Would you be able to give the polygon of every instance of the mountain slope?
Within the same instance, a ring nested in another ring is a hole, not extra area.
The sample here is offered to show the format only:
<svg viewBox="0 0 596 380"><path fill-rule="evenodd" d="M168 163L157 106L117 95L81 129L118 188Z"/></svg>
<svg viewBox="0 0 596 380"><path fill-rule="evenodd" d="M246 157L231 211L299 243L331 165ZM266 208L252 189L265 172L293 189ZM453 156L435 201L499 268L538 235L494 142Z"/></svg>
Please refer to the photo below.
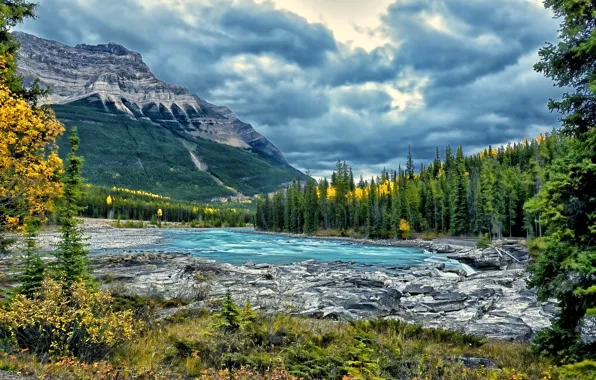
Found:
<svg viewBox="0 0 596 380"><path fill-rule="evenodd" d="M291 167L278 149L249 125L240 121L230 109L213 105L190 93L187 89L161 81L154 76L139 54L114 43L94 46L80 45L72 47L16 31L15 35L21 44L18 60L19 71L28 83L39 78L41 85L51 88L52 94L44 102L52 104L58 118L68 126L78 125L81 135L81 153L86 159L85 175L91 183L144 189L182 199L201 200L241 193L250 195L273 190L297 177L304 178L304 174Z"/></svg>

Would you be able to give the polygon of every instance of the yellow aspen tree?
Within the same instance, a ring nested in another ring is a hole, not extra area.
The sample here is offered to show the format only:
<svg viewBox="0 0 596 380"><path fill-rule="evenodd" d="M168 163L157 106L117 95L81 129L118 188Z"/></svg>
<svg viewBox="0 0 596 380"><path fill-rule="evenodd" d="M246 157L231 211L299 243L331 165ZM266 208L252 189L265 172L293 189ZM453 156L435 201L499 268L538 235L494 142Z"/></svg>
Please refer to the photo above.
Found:
<svg viewBox="0 0 596 380"><path fill-rule="evenodd" d="M62 188L60 178L63 168L62 163L57 153L56 139L64 132L64 128L51 111L37 107L32 107L24 100L10 91L4 84L0 84L0 233L7 231L23 230L26 220L30 218L44 221L48 212L52 210L56 199L61 196Z"/></svg>
<svg viewBox="0 0 596 380"><path fill-rule="evenodd" d="M408 239L411 235L411 228L409 223L405 219L401 219L399 224L399 228L400 234L403 239Z"/></svg>

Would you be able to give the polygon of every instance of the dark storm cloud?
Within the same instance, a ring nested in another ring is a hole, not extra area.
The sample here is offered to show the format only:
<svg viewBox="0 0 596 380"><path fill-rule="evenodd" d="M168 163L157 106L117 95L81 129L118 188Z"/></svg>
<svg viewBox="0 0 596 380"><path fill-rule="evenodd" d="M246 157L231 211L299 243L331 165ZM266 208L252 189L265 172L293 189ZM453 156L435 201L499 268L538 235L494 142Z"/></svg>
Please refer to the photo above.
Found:
<svg viewBox="0 0 596 380"><path fill-rule="evenodd" d="M499 71L510 65L514 64L524 55L537 49L544 41L555 37L553 25L549 13L538 9L527 0L505 0L498 2L483 0L468 1L458 0L408 0L395 2L384 17L384 32L393 39L402 43L396 53L396 60L400 65L413 67L417 70L431 73L436 85L447 86L456 86Z"/></svg>
<svg viewBox="0 0 596 380"><path fill-rule="evenodd" d="M257 4L251 1L214 0L204 6L183 1L184 10L148 7L139 0L44 0L39 7L39 20L26 24L24 30L69 44L118 42L142 53L154 73L161 79L184 86L209 101L230 107L242 119L251 123L283 151L291 164L303 169L310 169L314 175L328 174L338 160L346 160L362 173L375 173L385 166L392 169L404 161L410 143L416 160L427 164L434 156L435 146L463 144L467 154L488 146L522 140L557 125L556 118L545 107L546 100L559 94L549 81L532 71L532 65L537 59L536 51L546 41L555 41L557 26L550 13L526 0L399 0L389 7L382 18L382 25L376 32L363 29L363 33L380 33L392 42L371 50L353 49L337 41L331 30L320 24L312 24L296 14L276 9L268 2ZM388 86L406 95L419 94L419 101L394 99L395 91L387 91Z"/></svg>

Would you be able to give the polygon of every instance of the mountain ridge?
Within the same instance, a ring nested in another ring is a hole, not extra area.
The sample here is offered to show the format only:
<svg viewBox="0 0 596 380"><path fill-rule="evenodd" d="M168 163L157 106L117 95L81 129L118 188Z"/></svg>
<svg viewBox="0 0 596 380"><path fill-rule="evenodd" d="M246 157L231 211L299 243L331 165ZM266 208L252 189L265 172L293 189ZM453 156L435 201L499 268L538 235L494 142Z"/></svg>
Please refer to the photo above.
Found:
<svg viewBox="0 0 596 380"><path fill-rule="evenodd" d="M13 33L21 45L18 60L19 73L25 78L25 83L30 84L34 79L38 79L41 85L51 89L51 95L43 102L51 104L67 104L96 95L105 106L114 108L137 119L146 118L154 122L167 125L178 124L179 129L192 136L201 138L267 155L281 164L287 164L285 157L266 137L260 134L249 124L242 122L228 107L214 105L191 93L187 88L160 80L152 72L139 53L114 42L97 45L78 44L74 47L21 32Z"/></svg>
<svg viewBox="0 0 596 380"><path fill-rule="evenodd" d="M304 174L289 165L280 151L249 124L242 122L228 107L211 104L181 86L164 82L155 77L139 53L132 51L117 43L98 45L79 44L74 47L21 32L13 33L21 45L17 61L19 73L23 76L27 86L37 79L42 87L49 87L52 94L42 102L51 106L57 117L68 129L78 127L81 140L80 154L85 158L84 174L89 183L104 186L115 186L148 191L165 195L181 200L202 201L272 192L296 178L307 178ZM62 153L67 151L67 139L63 138L59 143Z"/></svg>

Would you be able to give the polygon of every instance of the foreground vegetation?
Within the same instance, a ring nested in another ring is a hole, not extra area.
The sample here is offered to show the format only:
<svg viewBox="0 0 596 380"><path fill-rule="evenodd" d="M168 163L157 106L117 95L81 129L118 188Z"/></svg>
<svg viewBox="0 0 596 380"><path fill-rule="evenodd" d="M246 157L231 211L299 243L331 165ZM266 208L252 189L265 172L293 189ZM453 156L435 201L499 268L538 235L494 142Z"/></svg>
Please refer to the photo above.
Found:
<svg viewBox="0 0 596 380"><path fill-rule="evenodd" d="M219 313L204 311L182 311L159 322L152 319L148 313L155 311L159 301L117 296L113 301L113 313L135 313L136 319L148 321L136 327L136 336L129 343L113 346L109 356L93 364L68 356L46 362L19 347L11 347L0 358L0 368L7 368L38 376L70 378L123 378L274 379L520 379L589 379L589 368L564 367L556 368L548 359L537 359L528 344L488 341L474 337L440 330L429 330L395 321L363 321L348 323L292 317L284 315L264 315L256 313L248 306L239 309L231 300L225 300ZM489 359L479 361L472 358Z"/></svg>

